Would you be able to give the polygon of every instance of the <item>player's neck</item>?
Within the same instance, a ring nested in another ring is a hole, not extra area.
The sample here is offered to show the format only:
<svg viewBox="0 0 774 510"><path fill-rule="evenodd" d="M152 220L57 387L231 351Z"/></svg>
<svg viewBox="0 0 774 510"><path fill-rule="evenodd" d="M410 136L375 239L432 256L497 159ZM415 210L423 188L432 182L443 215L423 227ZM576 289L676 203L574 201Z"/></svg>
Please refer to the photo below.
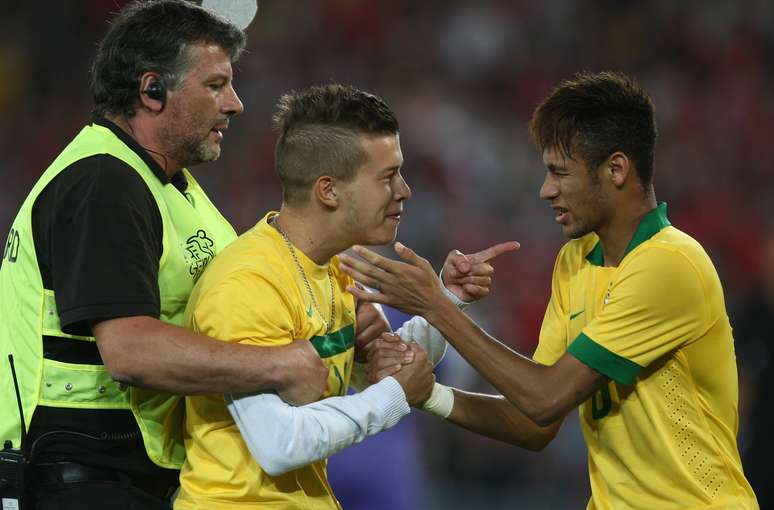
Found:
<svg viewBox="0 0 774 510"><path fill-rule="evenodd" d="M625 255L626 250L643 217L657 206L655 195L651 193L650 195L640 200L623 203L614 208L607 223L596 232L600 240L603 249L605 266L618 266Z"/></svg>
<svg viewBox="0 0 774 510"><path fill-rule="evenodd" d="M285 234L292 244L318 265L326 265L333 256L349 248L337 240L336 232L331 231L327 224L325 215L318 212L310 211L308 207L296 208L283 204L279 214L274 221Z"/></svg>

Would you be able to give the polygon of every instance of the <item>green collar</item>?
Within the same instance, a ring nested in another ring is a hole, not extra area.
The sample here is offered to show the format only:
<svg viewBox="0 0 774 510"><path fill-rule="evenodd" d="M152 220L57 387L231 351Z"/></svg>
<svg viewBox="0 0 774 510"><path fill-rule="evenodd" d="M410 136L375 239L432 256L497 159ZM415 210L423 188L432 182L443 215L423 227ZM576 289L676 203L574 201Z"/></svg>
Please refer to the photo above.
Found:
<svg viewBox="0 0 774 510"><path fill-rule="evenodd" d="M667 216L667 206L666 202L659 202L656 208L647 213L641 220L633 236L624 253L624 257L638 246L650 238L665 227L671 225ZM604 256L601 242L597 242L593 249L587 254L586 259L593 265L604 266Z"/></svg>

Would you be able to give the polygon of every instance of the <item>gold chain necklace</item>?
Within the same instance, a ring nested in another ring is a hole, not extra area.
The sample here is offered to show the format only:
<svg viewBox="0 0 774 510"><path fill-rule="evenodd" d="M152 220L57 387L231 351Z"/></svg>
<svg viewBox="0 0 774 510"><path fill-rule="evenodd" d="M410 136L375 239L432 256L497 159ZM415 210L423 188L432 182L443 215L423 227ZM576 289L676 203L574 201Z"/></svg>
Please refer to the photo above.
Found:
<svg viewBox="0 0 774 510"><path fill-rule="evenodd" d="M330 264L327 271L330 287L331 300L330 305L330 322L326 321L316 300L309 281L300 262L294 247L287 235L278 223L279 214L269 219L269 223L273 225L281 235L285 242L295 262L297 269L301 276L312 303L312 304L325 325L325 333L330 333L333 327L335 319L335 300L333 276Z"/></svg>

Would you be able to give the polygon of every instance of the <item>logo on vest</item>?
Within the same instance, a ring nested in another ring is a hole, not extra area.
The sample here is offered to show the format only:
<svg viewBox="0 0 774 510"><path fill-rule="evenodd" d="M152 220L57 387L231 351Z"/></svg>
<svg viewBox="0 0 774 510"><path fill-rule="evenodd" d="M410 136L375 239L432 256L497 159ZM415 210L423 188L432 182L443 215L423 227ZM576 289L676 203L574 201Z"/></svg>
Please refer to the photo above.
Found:
<svg viewBox="0 0 774 510"><path fill-rule="evenodd" d="M211 261L214 256L214 241L208 237L205 231L201 229L197 231L196 235L192 236L187 239L185 248L187 253L186 258L189 265L189 273L193 276L194 280L197 280L205 268L207 264Z"/></svg>

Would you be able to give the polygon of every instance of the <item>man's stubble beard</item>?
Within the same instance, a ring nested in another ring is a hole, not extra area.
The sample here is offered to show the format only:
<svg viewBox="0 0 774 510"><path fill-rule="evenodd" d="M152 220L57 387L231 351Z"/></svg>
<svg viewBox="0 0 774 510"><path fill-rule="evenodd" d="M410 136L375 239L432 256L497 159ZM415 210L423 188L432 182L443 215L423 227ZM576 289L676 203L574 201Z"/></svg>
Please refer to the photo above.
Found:
<svg viewBox="0 0 774 510"><path fill-rule="evenodd" d="M166 129L162 132L162 142L167 148L167 155L175 160L183 167L191 167L205 162L217 160L220 155L220 147L218 144L213 148L208 147L209 129L203 138L196 137L190 132L175 129L176 126L168 125ZM183 125L187 123L183 120L179 123Z"/></svg>
<svg viewBox="0 0 774 510"><path fill-rule="evenodd" d="M183 167L191 167L205 162L214 161L218 159L220 155L220 151L219 146L215 149L209 147L207 137L203 140L196 140L190 139L179 142L175 151L179 153L177 159Z"/></svg>

